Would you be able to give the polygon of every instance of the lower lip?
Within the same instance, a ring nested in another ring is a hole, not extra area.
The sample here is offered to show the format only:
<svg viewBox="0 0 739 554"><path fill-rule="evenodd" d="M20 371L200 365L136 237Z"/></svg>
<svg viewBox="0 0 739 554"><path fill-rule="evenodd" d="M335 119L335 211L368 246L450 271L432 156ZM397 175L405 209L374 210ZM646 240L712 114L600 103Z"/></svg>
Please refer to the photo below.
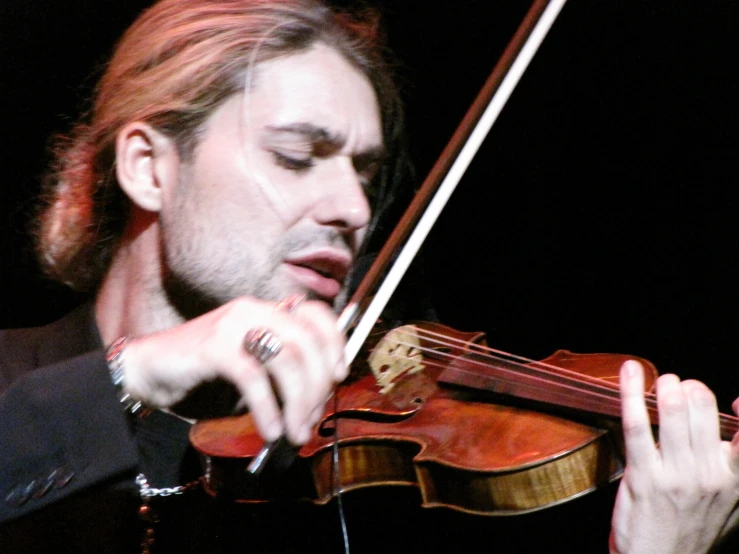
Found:
<svg viewBox="0 0 739 554"><path fill-rule="evenodd" d="M326 277L315 271L309 268L288 263L286 265L293 276L299 283L303 287L311 291L321 298L332 299L338 295L341 289L341 283L335 279Z"/></svg>

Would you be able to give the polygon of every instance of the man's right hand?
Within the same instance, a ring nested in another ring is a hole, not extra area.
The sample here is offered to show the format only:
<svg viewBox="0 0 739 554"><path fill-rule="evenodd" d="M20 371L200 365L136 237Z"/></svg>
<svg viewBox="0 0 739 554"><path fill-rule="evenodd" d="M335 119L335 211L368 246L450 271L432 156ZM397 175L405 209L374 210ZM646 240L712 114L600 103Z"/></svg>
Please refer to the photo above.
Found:
<svg viewBox="0 0 739 554"><path fill-rule="evenodd" d="M243 403L249 410L260 434L267 441L275 440L284 433L293 444L303 444L309 439L311 430L323 413L324 405L335 385L347 376L348 370L344 361L344 337L337 331L335 314L321 301L305 301L290 311L280 310L275 304L249 297L242 297L204 315L173 328L147 336L130 339L125 349L124 368L125 391L151 408L168 409L180 402L198 385L220 378L231 382L240 393ZM263 365L244 348L244 337L248 330L266 328L281 340L283 346L277 355Z"/></svg>

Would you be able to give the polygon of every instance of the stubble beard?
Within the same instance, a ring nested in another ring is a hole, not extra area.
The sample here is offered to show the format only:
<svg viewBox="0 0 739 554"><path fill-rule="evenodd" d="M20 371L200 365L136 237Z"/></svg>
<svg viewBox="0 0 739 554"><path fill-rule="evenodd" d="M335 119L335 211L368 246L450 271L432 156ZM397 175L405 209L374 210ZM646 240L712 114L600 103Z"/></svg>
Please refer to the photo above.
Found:
<svg viewBox="0 0 739 554"><path fill-rule="evenodd" d="M259 271L254 270L255 266L245 259L242 266L252 268L252 274L247 278L226 280L225 276L242 274L243 270L225 267L212 267L204 269L175 255L164 261L163 287L168 302L184 320L193 319L211 311L241 296L250 296L269 301L279 300L282 296L274 290L274 283L270 286L274 272L268 264Z"/></svg>
<svg viewBox="0 0 739 554"><path fill-rule="evenodd" d="M165 248L162 249L163 285L166 298L168 302L184 320L189 320L209 312L241 296L247 295L271 302L278 302L296 291L286 289L285 285L279 282L278 273L279 266L288 254L316 244L335 244L343 240L338 234L332 233L319 233L309 236L287 237L280 248L271 252L267 260L258 263L240 253L241 261L238 268L230 267L226 264L220 267L208 266L202 268L202 260L196 259L192 252L188 254L178 252L167 254ZM347 278L336 298L331 302L319 297L310 291L305 292L308 299L325 301L337 313L346 305L349 295L349 278ZM223 279L228 275L242 275L241 279ZM250 268L251 274L243 275L243 267Z"/></svg>

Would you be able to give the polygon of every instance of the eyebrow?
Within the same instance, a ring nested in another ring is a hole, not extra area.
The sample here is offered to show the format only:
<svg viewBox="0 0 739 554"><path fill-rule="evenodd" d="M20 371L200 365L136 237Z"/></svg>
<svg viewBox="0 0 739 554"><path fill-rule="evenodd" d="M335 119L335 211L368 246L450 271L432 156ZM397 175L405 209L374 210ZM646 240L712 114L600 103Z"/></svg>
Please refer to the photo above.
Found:
<svg viewBox="0 0 739 554"><path fill-rule="evenodd" d="M310 123L291 123L283 125L271 125L267 126L267 130L274 133L297 134L316 142L326 142L338 145L343 145L345 141L344 137L338 134L332 134L326 129Z"/></svg>
<svg viewBox="0 0 739 554"><path fill-rule="evenodd" d="M314 144L320 144L329 146L338 149L342 147L346 142L346 138L340 134L332 133L327 129L311 123L303 122L296 122L283 125L270 125L265 128L271 133L278 134L291 134L298 135ZM364 160L378 161L386 158L386 151L383 145L378 145L356 154L353 158L360 158Z"/></svg>

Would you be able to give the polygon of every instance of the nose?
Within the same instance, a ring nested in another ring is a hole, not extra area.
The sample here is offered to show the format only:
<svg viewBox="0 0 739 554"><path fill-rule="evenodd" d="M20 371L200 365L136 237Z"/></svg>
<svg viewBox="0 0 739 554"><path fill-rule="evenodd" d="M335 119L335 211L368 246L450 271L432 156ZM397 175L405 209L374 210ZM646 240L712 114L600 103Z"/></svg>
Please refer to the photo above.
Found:
<svg viewBox="0 0 739 554"><path fill-rule="evenodd" d="M343 158L336 161L323 177L324 181L319 185L323 193L314 206L314 218L319 224L337 227L347 231L359 230L367 226L371 217L371 209L359 176L350 159Z"/></svg>

